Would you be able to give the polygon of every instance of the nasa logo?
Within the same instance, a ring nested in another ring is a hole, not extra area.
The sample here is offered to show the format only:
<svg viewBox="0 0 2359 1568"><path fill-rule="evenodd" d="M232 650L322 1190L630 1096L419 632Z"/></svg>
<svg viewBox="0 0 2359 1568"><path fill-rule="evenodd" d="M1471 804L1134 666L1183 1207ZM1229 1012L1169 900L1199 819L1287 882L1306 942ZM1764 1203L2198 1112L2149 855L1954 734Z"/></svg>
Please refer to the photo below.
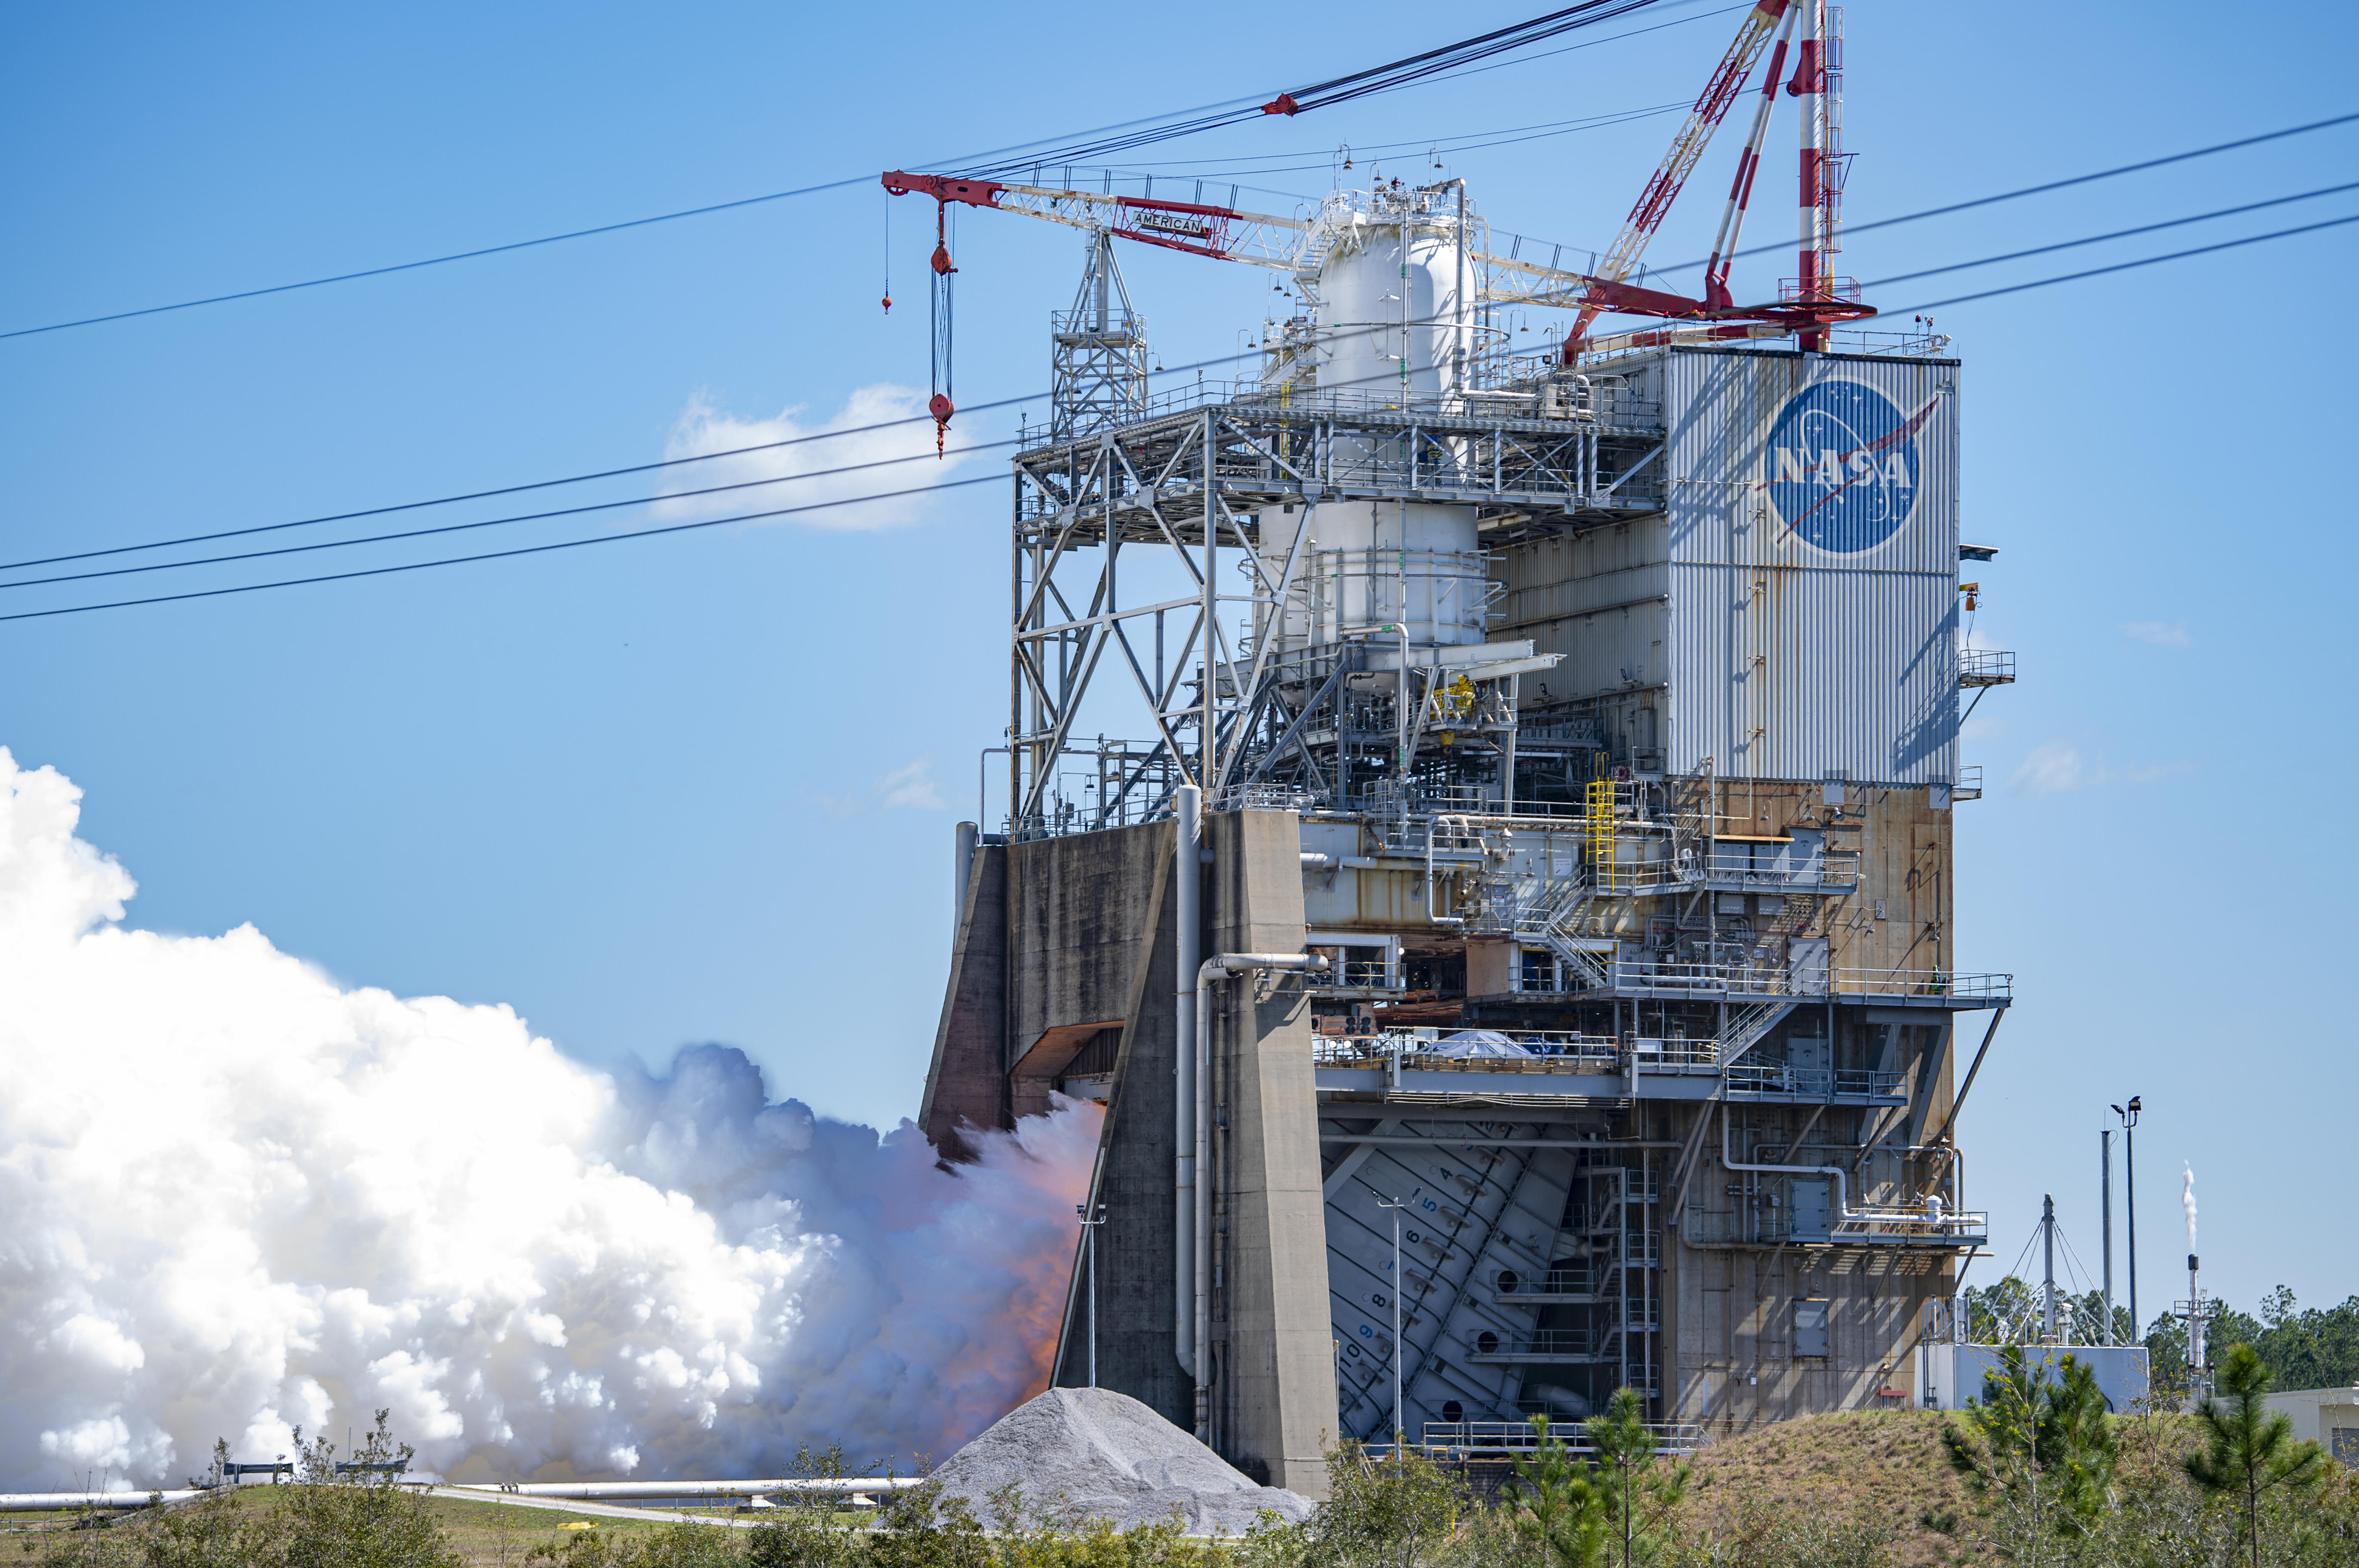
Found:
<svg viewBox="0 0 2359 1568"><path fill-rule="evenodd" d="M1890 539L1912 516L1921 471L1917 437L1939 399L1906 415L1883 394L1861 383L1832 379L1813 384L1792 397L1778 416L1765 453L1765 482L1781 524L1778 537L1794 536L1822 551L1848 555L1870 550Z"/></svg>

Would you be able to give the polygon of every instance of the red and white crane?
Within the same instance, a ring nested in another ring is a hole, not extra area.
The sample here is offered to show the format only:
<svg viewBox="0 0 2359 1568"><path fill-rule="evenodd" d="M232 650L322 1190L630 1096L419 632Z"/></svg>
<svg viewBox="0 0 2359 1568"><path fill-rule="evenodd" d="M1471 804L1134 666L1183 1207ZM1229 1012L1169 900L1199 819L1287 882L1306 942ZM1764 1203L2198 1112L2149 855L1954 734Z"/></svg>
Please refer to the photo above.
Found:
<svg viewBox="0 0 2359 1568"><path fill-rule="evenodd" d="M1459 297L1573 308L1577 315L1560 352L1572 364L1582 352L1675 342L1797 336L1807 349L1822 348L1830 327L1875 314L1857 300L1857 286L1833 276L1846 154L1841 147L1841 10L1821 0L1756 0L1608 251L1587 274L1467 248L1463 256L1481 282ZM951 203L1027 216L1196 255L1302 274L1306 239L1316 222L1211 204L897 170L881 176L887 192L932 198L938 203L938 243L933 256L934 384L929 408L942 431L955 411L951 394L951 259L945 217ZM1770 52L1747 141L1740 156L1698 298L1630 281L1721 123L1741 95L1765 49ZM1798 276L1784 282L1774 301L1738 306L1728 283L1776 103L1782 90L1800 108ZM1589 326L1608 312L1690 324L1591 340Z"/></svg>

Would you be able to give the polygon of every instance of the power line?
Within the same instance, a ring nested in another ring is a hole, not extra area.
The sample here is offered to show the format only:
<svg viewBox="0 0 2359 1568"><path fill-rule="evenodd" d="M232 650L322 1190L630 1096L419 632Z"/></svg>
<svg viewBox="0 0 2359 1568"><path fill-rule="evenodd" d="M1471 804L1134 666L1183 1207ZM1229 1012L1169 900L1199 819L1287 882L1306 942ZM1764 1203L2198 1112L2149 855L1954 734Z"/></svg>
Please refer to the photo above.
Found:
<svg viewBox="0 0 2359 1568"><path fill-rule="evenodd" d="M1966 270L2249 212L2359 189L2359 180L2194 215L2151 223L2105 233L1878 279L1861 287L1877 287L1961 270Z"/></svg>
<svg viewBox="0 0 2359 1568"><path fill-rule="evenodd" d="M1252 121L1271 114L1295 114L1399 89L1437 75L1656 4L1658 0L1581 0L1571 6L1378 66L1281 92L1266 104L1248 105L1113 135L1044 149L1031 156L969 166L958 171L968 176L988 179L1039 166L1099 160L1132 149Z"/></svg>
<svg viewBox="0 0 2359 1568"><path fill-rule="evenodd" d="M940 457L919 452L823 470L528 514L282 548L0 583L0 589L58 584L400 540L626 508L835 475ZM321 524L397 513L701 461L931 422L928 414L723 451L450 497L98 550L0 564L2 572L245 536ZM1257 356L1259 349L1170 368L1159 373L1173 374ZM976 405L967 412L1037 401L1051 395L1041 393ZM1022 438L962 446L962 454L1022 445ZM1332 384L1337 388L1394 379L1387 373ZM1380 326L1353 330L1374 334L1394 329ZM1440 318L1411 324L1429 325Z"/></svg>
<svg viewBox="0 0 2359 1568"><path fill-rule="evenodd" d="M46 618L99 611L224 596L284 587L305 586L451 566L529 556L629 539L669 535L736 522L753 521L965 487L980 483L997 482L1001 476L993 473L962 480L780 508L652 528L454 557L291 579L285 579L125 600L112 601L0 615L0 622ZM2021 292L2180 259L2359 222L2359 213L2344 217L2106 266L2051 277L1927 304L1902 308L1907 310L1919 311ZM464 527L492 525L487 522L386 536L382 539L342 541L313 547L333 547L345 544L363 544L454 531ZM171 562L155 569L166 569L171 567L219 564L219 562ZM790 479L821 477L820 474L787 476L777 481L750 482L784 482ZM1010 398L993 406L1036 400L1032 398ZM870 467L904 460L883 460L878 462L850 467ZM255 552L255 556L268 556L296 552L288 551ZM605 503L610 506L648 503L642 501ZM1250 353L1224 357L1229 361L1249 357ZM876 427L915 420L887 421ZM569 513L550 513L539 516L565 515ZM593 511L601 507L583 507L575 511ZM97 573L89 576L121 575L114 573ZM736 489L744 486L726 486L714 489ZM0 586L36 586L30 583ZM223 557L239 560L252 557ZM999 441L992 446L1010 444ZM55 580L81 580L74 578Z"/></svg>
<svg viewBox="0 0 2359 1568"><path fill-rule="evenodd" d="M399 503L125 546L0 563L0 572L161 549L453 504L620 477L881 431L906 426L932 425L930 414L920 414L746 446L528 482ZM965 406L960 412L968 416L1046 400L1052 394L1045 391ZM1258 354L1259 350L1176 365L1152 373L1169 375L1229 363Z"/></svg>
<svg viewBox="0 0 2359 1568"><path fill-rule="evenodd" d="M299 281L1 332L0 340L19 338L307 289L503 254L852 187L864 183L864 178L857 177L821 184L462 252Z"/></svg>
<svg viewBox="0 0 2359 1568"><path fill-rule="evenodd" d="M1845 225L1842 232L1846 238L1872 231L1951 214L2071 188L2359 122L2359 111L2178 153L1864 223ZM1789 250L1791 241L1751 247L1734 252L1729 259ZM1702 259L1649 269L1662 274L1708 265Z"/></svg>
<svg viewBox="0 0 2359 1568"><path fill-rule="evenodd" d="M2121 272L2359 222L2359 213L2344 217L2060 276L1879 312L1877 319L1907 312L1918 312L2008 295Z"/></svg>
<svg viewBox="0 0 2359 1568"><path fill-rule="evenodd" d="M748 489L799 481L936 459L939 454L918 452L908 455L705 488L457 524L190 559L159 562L0 583L0 591L271 557L418 538L660 503ZM962 447L962 454L1020 445L1016 438Z"/></svg>
<svg viewBox="0 0 2359 1568"><path fill-rule="evenodd" d="M976 484L1000 482L1005 476L991 474L958 481L652 528L568 540L462 557L362 569L312 577L190 591L140 599L0 615L1 622L242 594L273 589L341 581L508 558L684 533L723 525L927 493Z"/></svg>
<svg viewBox="0 0 2359 1568"><path fill-rule="evenodd" d="M865 185L874 176L864 175L495 245L316 277L0 332L0 341L313 288L506 254ZM1658 0L1584 0L1571 8L1302 91L1304 94L1328 94L1303 107L1317 107L1410 84L1446 65L1482 59L1650 5ZM1115 150L1190 135L1215 126L1262 118L1261 99L1252 96L1120 123L1086 134L1102 139L1079 146ZM1013 168L1038 163L1075 161L1076 152L1067 146L990 167ZM992 159L1052 140L1040 138L971 156ZM1403 70L1433 59L1442 63Z"/></svg>

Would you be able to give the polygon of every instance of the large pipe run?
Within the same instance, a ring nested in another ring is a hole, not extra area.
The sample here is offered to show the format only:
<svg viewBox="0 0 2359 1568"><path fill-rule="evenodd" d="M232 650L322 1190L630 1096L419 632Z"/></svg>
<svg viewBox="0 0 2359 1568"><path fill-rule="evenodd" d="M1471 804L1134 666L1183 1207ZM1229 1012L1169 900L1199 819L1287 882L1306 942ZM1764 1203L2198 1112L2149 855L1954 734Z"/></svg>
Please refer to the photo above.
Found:
<svg viewBox="0 0 2359 1568"><path fill-rule="evenodd" d="M502 1496L579 1500L734 1498L764 1496L841 1496L895 1493L925 1484L921 1476L653 1482L540 1483L504 1485L431 1483L421 1488L404 1484L406 1489L483 1493L489 1500ZM0 1513L68 1512L84 1509L133 1510L157 1504L176 1505L239 1488L232 1486L167 1490L0 1494Z"/></svg>
<svg viewBox="0 0 2359 1568"><path fill-rule="evenodd" d="M1192 1157L1197 1173L1190 1225L1192 1295L1190 1310L1190 1371L1195 1382L1195 1429L1199 1441L1210 1442L1209 1323L1211 1296L1212 1208L1211 1151L1211 987L1217 981L1257 970L1321 971L1329 966L1325 958L1306 954L1221 954L1201 963L1195 974L1193 1060L1194 1099Z"/></svg>
<svg viewBox="0 0 2359 1568"><path fill-rule="evenodd" d="M842 1477L653 1482L538 1483L505 1485L453 1484L451 1489L479 1491L488 1495L588 1500L614 1499L714 1498L789 1495L825 1496L898 1492L925 1484L922 1476Z"/></svg>
<svg viewBox="0 0 2359 1568"><path fill-rule="evenodd" d="M1194 1326L1194 1248L1191 1241L1195 1207L1197 986L1193 981L1201 958L1201 794L1199 785L1183 784L1175 791L1176 847L1174 866L1176 943L1175 1134L1175 1353L1182 1368L1198 1382Z"/></svg>
<svg viewBox="0 0 2359 1568"><path fill-rule="evenodd" d="M1732 1156L1728 1108L1724 1101L1720 1107L1723 1128L1723 1163L1730 1172L1814 1175L1828 1175L1834 1179L1834 1210L1841 1219L1879 1220L1903 1217L1896 1212L1880 1211L1871 1214L1854 1211L1847 1203L1846 1173L1839 1166L1749 1163L1735 1162ZM1905 1152L1911 1154L1944 1153L1951 1156L1952 1211L1962 1213L1962 1158L1947 1145L1938 1146L1911 1146ZM1930 1198L1924 1217L1929 1223L1940 1224L1938 1200ZM1709 1105L1704 1114L1712 1114Z"/></svg>

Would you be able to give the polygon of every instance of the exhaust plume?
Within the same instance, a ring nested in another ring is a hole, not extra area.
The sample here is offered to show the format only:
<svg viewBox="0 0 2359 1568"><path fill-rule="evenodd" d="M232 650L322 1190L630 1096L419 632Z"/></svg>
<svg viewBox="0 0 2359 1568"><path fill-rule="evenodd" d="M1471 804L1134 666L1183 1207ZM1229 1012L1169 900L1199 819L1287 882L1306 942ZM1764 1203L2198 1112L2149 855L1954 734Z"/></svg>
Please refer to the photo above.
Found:
<svg viewBox="0 0 2359 1568"><path fill-rule="evenodd" d="M974 1135L978 1162L947 1174L912 1125L879 1134L768 1097L760 1072L734 1048L685 1049L662 1076L602 1073L569 1060L507 1008L342 988L245 925L215 938L168 937L120 925L134 882L120 865L75 836L81 791L52 769L27 770L0 752L0 1488L48 1489L95 1470L143 1489L201 1472L218 1435L244 1460L292 1452L291 1426L340 1433L382 1406L429 1470L467 1480L778 1475L799 1443L842 1443L854 1465L939 1458L1043 1385L1073 1249L1073 1214L1095 1145L1097 1112L1069 1101L1008 1134Z"/></svg>
<svg viewBox="0 0 2359 1568"><path fill-rule="evenodd" d="M2195 1182L2190 1163L2187 1163L2182 1192L2182 1205L2186 1217L2189 1250L2190 1255L2197 1252L2197 1205L2194 1190Z"/></svg>

